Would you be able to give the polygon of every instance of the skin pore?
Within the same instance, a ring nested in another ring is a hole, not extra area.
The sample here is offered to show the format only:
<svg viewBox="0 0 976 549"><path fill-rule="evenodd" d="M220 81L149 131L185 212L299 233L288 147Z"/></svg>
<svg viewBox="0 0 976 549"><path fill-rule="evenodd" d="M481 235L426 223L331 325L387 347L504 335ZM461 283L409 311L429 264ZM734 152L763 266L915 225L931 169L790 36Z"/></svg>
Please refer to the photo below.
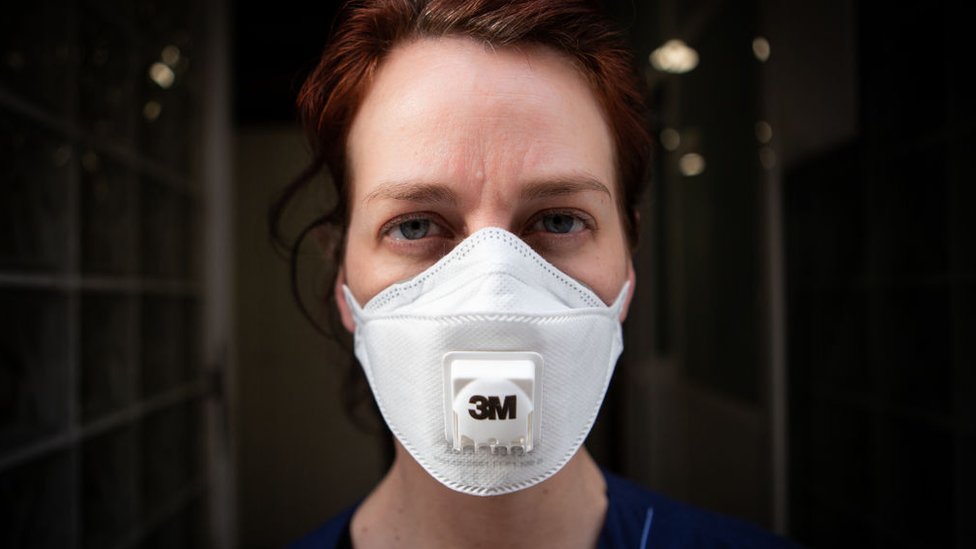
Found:
<svg viewBox="0 0 976 549"><path fill-rule="evenodd" d="M340 290L345 283L361 305L390 285L409 278L428 268L467 236L484 227L500 227L519 236L556 267L589 287L609 305L634 274L618 203L613 142L599 106L585 80L567 57L542 46L494 49L466 38L420 39L397 46L383 62L351 128L348 142L351 206L343 266L335 288L344 325L351 331L355 327ZM502 496L480 497L453 492L429 476L398 443L393 468L352 517L352 536L356 547L477 547L486 546L595 547L607 505L602 475L584 448L557 474L533 488Z"/></svg>

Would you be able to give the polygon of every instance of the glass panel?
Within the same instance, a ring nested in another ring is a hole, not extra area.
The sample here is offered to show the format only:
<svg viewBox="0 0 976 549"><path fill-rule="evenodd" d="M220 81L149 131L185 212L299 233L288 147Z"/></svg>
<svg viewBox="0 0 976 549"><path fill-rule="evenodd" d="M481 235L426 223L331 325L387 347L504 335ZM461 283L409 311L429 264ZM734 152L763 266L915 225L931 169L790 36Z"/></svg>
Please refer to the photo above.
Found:
<svg viewBox="0 0 976 549"><path fill-rule="evenodd" d="M137 503L134 467L134 437L131 428L126 428L86 441L82 446L82 500L83 514L82 534L84 548L114 547L133 528Z"/></svg>
<svg viewBox="0 0 976 549"><path fill-rule="evenodd" d="M202 345L202 305L198 298L184 298L183 303L183 313L185 352L184 376L189 381L200 379L203 374Z"/></svg>
<svg viewBox="0 0 976 549"><path fill-rule="evenodd" d="M141 91L140 143L146 155L182 175L190 173L192 133L198 128L186 122L196 118L194 95L199 88L193 78L201 59L196 57L190 26L191 22L200 20L200 8L202 4L198 2L150 0L138 3L136 16L139 28L145 31L146 41L139 58L140 70L147 70L156 63L162 63L172 73L172 84L164 87L152 79L143 79Z"/></svg>
<svg viewBox="0 0 976 549"><path fill-rule="evenodd" d="M67 222L68 212L66 196L71 176L73 149L67 142L28 123L19 117L0 108L0 207L0 268L61 270L66 263Z"/></svg>
<svg viewBox="0 0 976 549"><path fill-rule="evenodd" d="M207 547L211 545L207 541L206 508L203 500L197 499L171 519L165 522L150 535L141 547L145 549L191 549Z"/></svg>
<svg viewBox="0 0 976 549"><path fill-rule="evenodd" d="M0 545L5 547L27 549L44 548L61 549L70 546L71 537L70 528L71 499L72 489L69 455L62 453L18 467L0 474Z"/></svg>
<svg viewBox="0 0 976 549"><path fill-rule="evenodd" d="M128 274L133 272L135 265L134 250L136 242L135 225L136 207L134 193L133 176L128 170L92 151L87 151L82 156L83 175L81 185L82 223L82 268L85 273L104 274Z"/></svg>
<svg viewBox="0 0 976 549"><path fill-rule="evenodd" d="M57 113L65 113L68 109L76 53L69 40L71 19L67 14L69 3L64 0L54 0L42 2L5 2L0 20L0 85L26 100Z"/></svg>
<svg viewBox="0 0 976 549"><path fill-rule="evenodd" d="M147 180L142 187L142 213L140 217L142 224L142 272L150 277L177 278L186 278L189 273L190 261L190 234L196 234L190 215L191 207L190 199L167 185Z"/></svg>
<svg viewBox="0 0 976 549"><path fill-rule="evenodd" d="M197 405L193 403L184 403L155 413L144 419L142 433L143 509L147 517L153 516L168 505L194 482L201 478L201 416Z"/></svg>
<svg viewBox="0 0 976 549"><path fill-rule="evenodd" d="M144 0L137 3L134 11L135 23L140 29L145 29L148 36L157 39L176 36L181 44L190 40L187 31L188 22L200 14L197 8L201 3L187 0Z"/></svg>
<svg viewBox="0 0 976 549"><path fill-rule="evenodd" d="M175 73L173 88L163 89L150 80L143 85L143 103L139 107L141 112L140 121L140 133L144 151L151 158L164 164L181 176L185 176L190 170L190 132L193 128L184 122L192 117L190 96L180 78L185 75L178 65L170 69ZM159 60L146 64L150 67Z"/></svg>
<svg viewBox="0 0 976 549"><path fill-rule="evenodd" d="M886 421L882 433L878 461L874 466L878 487L878 499L880 503L881 547L894 547L897 542L905 546L952 547L955 528L953 508L954 492L956 485L955 472L953 468L955 450L952 435L946 430L935 428L924 420L907 420L899 418Z"/></svg>
<svg viewBox="0 0 976 549"><path fill-rule="evenodd" d="M81 304L82 337L81 344L81 394L83 417L87 420L122 408L132 398L129 387L132 371L131 363L134 356L133 345L134 330L133 305L132 299L120 296L93 294L83 296Z"/></svg>
<svg viewBox="0 0 976 549"><path fill-rule="evenodd" d="M881 383L888 404L903 412L916 413L929 413L948 422L954 411L953 394L955 389L952 350L952 304L948 288L940 284L933 284L922 288L886 289L878 292L874 321L874 356L876 371L883 372Z"/></svg>
<svg viewBox="0 0 976 549"><path fill-rule="evenodd" d="M190 283L197 278L199 229L194 149L199 127L198 96L204 91L190 79L200 64L194 46L202 3L186 1L55 0L4 5L0 28L0 273L5 274L0 302L0 459L36 449L41 454L0 471L0 547L207 547L206 470L202 407L190 397L146 416L118 414L127 410L140 411L154 397L182 386L199 373L199 302L179 292L156 292L152 282L161 279ZM52 278L58 291L14 288L12 272L23 278L36 275L43 288ZM81 439L52 438L81 422ZM86 431L99 419L113 421L110 433ZM143 290L141 276L152 280Z"/></svg>
<svg viewBox="0 0 976 549"><path fill-rule="evenodd" d="M83 126L92 129L96 135L129 140L133 134L137 109L134 103L134 94L144 74L137 74L134 56L135 48L131 35L106 19L104 15L93 10L85 10L80 24L81 52L81 70L79 76L79 112Z"/></svg>
<svg viewBox="0 0 976 549"><path fill-rule="evenodd" d="M144 397L151 397L175 388L188 380L193 370L194 357L190 356L192 349L192 330L196 329L184 298L151 296L144 299L142 309L142 389Z"/></svg>
<svg viewBox="0 0 976 549"><path fill-rule="evenodd" d="M93 12L103 17L111 18L114 23L120 26L130 27L134 22L134 15L136 6L142 2L129 2L122 0L81 0L81 5L88 11Z"/></svg>
<svg viewBox="0 0 976 549"><path fill-rule="evenodd" d="M54 434L68 424L68 394L67 297L59 293L18 289L14 290L0 290L0 363L0 452L4 452L37 439Z"/></svg>

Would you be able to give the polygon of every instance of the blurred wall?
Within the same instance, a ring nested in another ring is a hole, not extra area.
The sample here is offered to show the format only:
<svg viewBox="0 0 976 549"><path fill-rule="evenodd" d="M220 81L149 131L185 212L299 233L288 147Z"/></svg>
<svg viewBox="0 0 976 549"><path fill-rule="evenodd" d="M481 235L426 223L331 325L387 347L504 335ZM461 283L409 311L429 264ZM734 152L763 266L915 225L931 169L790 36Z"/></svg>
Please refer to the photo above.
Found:
<svg viewBox="0 0 976 549"><path fill-rule="evenodd" d="M606 438L613 460L603 462L638 482L680 500L773 527L772 408L767 307L771 285L765 272L766 234L763 194L768 173L761 167L753 128L761 117L759 79L762 66L749 47L758 30L760 6L755 2L659 2L617 7L615 14L629 33L638 65L650 86L651 131L658 137L669 132L680 137L670 149L657 138L650 190L643 203L640 247L636 257L637 285L634 305L625 327L625 347L605 414L614 434ZM685 74L668 74L652 69L647 55L670 39L681 39L699 52L700 64ZM692 154L704 159L704 169L689 172L681 166Z"/></svg>
<svg viewBox="0 0 976 549"><path fill-rule="evenodd" d="M782 168L788 309L790 432L790 529L797 539L814 546L885 547L973 547L976 543L976 478L973 466L976 461L976 360L976 228L974 222L973 150L976 145L976 113L972 81L966 75L971 58L966 27L972 19L958 1L876 6L865 3L827 2L814 6L792 1L772 12L794 61L783 65L777 81L784 90L779 113L784 141L799 149Z"/></svg>

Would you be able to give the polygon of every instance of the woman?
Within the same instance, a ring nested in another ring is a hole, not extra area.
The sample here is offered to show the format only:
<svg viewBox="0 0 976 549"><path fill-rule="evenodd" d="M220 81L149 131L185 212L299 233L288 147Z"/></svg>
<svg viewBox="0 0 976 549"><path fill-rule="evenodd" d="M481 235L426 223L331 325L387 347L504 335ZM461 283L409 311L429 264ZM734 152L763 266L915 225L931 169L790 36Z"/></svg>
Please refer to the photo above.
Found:
<svg viewBox="0 0 976 549"><path fill-rule="evenodd" d="M355 334L355 350L386 422L396 436L394 465L376 489L362 502L298 543L298 547L447 547L470 546L561 547L688 545L735 541L754 545L775 544L780 541L741 523L683 507L602 472L581 445L595 417L622 346L620 328L636 284L630 253L636 244L638 202L650 149L636 83L623 41L586 1L371 0L348 3L338 22L336 34L300 93L299 104L316 156L311 168L286 197L326 167L337 189L338 205L322 223L332 227L339 270L334 291L344 327Z"/></svg>

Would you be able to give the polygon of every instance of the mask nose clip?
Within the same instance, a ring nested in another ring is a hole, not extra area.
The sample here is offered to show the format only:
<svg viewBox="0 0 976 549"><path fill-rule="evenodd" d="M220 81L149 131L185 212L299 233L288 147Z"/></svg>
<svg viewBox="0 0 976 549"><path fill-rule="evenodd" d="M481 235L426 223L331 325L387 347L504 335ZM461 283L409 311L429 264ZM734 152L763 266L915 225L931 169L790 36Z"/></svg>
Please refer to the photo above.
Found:
<svg viewBox="0 0 976 549"><path fill-rule="evenodd" d="M540 437L541 386L543 359L540 354L532 352L462 352L447 352L443 357L444 373L444 399L445 437L455 452L488 451L494 454L509 454L520 455L532 451Z"/></svg>

